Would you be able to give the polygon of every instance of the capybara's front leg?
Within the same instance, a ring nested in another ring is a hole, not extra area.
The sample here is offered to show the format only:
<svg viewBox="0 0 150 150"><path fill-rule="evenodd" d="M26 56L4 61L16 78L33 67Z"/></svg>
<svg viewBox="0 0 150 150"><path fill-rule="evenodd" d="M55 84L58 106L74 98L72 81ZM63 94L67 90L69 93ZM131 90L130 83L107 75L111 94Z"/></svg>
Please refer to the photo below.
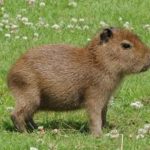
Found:
<svg viewBox="0 0 150 150"><path fill-rule="evenodd" d="M101 114L101 110L95 110L95 108L91 107L91 109L92 110L88 111L89 115L89 125L90 131L93 136L98 137L102 134L102 121Z"/></svg>
<svg viewBox="0 0 150 150"><path fill-rule="evenodd" d="M103 109L106 103L107 99L103 93L101 95L101 92L95 88L91 88L87 91L86 98L86 106L89 117L89 122L90 130L91 134L95 136L96 137L100 136L102 134L102 130L103 120L102 115Z"/></svg>

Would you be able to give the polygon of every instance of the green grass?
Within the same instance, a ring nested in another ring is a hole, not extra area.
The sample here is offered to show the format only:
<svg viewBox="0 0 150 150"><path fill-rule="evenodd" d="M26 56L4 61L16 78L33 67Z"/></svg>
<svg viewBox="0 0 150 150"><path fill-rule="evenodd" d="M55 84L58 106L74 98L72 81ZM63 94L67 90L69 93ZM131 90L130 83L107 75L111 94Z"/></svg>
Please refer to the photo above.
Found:
<svg viewBox="0 0 150 150"><path fill-rule="evenodd" d="M138 129L143 127L143 125L150 122L150 73L149 71L138 75L127 77L115 95L115 103L109 107L108 115L108 119L111 126L104 129L104 135L100 138L95 138L89 135L88 130L87 119L85 111L81 110L73 112L64 113L46 112L42 112L35 115L35 121L40 125L45 127L45 134L37 131L29 134L22 134L15 132L13 126L9 117L10 113L7 109L7 107L14 106L14 101L7 88L6 81L6 76L9 69L16 59L29 48L48 43L66 43L83 46L87 43L87 39L92 37L100 27L100 21L104 21L112 26L122 26L127 21L129 22L136 32L146 44L150 46L150 32L144 29L143 25L150 23L150 16L149 12L150 8L150 0L95 0L77 1L77 7L68 7L68 0L45 0L45 7L39 7L39 1L36 1L35 6L30 6L23 0L6 0L4 6L5 12L0 10L0 22L2 22L4 13L10 14L8 20L13 23L19 25L19 29L18 32L12 34L10 38L4 37L5 33L9 33L11 29L6 29L5 27L1 27L3 31L0 31L0 150L28 150L32 147L36 147L40 150L56 149L61 150L72 150L76 149L87 150L119 150L121 147L121 137L114 139L105 136L112 128L117 129L123 136L123 150L150 150L150 135L147 134L143 139L136 139ZM75 29L67 29L67 25L71 23L71 18L78 18L76 19L84 18L85 22L75 23L82 28L84 25L88 25L89 29L85 30ZM33 27L26 26L16 19L17 14L21 14L23 16L28 17L30 22L33 22ZM133 109L130 105L130 103L137 99L141 99L144 107L138 110ZM39 17L45 18L45 22L49 24L48 28L35 26ZM55 30L50 27L54 24L61 24L61 29ZM39 35L38 39L33 38L33 36L36 31ZM16 34L20 36L20 39L15 39ZM22 39L23 36L28 36L27 40ZM119 17L122 17L123 21L119 21ZM56 134L54 129L59 129Z"/></svg>

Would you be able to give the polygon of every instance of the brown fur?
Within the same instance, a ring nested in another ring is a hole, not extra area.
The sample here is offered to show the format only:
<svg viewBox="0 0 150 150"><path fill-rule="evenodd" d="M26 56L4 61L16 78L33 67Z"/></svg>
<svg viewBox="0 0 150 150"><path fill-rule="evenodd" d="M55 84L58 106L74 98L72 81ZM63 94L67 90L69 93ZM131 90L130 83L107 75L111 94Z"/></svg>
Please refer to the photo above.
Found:
<svg viewBox="0 0 150 150"><path fill-rule="evenodd" d="M85 48L78 48L67 45L48 45L32 49L26 52L16 63L11 69L8 75L8 85L12 93L16 100L16 104L15 109L11 116L14 124L18 130L22 132L26 130L26 125L29 124L33 127L37 127L36 126L32 119L35 112L39 110L66 111L86 107L90 121L90 129L93 135L97 136L101 134L101 127L105 124L106 120L107 105L111 96L125 75L133 73L137 73L146 70L150 64L150 53L148 48L140 41L138 37L128 30L122 29L105 29L102 33L98 34ZM124 49L121 45L123 41L128 42L132 45L132 48Z"/></svg>

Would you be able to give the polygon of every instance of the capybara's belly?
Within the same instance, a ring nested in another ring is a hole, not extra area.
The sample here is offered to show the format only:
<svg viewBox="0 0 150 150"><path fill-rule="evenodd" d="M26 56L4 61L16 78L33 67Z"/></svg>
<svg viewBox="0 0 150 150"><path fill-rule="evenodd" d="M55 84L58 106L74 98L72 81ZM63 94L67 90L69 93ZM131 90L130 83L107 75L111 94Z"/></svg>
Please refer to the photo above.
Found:
<svg viewBox="0 0 150 150"><path fill-rule="evenodd" d="M69 94L67 95L69 96L59 96L54 94L48 93L42 93L41 95L41 99L40 108L38 109L42 110L61 111L74 110L82 108L84 105L84 94L79 92L75 92L77 93Z"/></svg>

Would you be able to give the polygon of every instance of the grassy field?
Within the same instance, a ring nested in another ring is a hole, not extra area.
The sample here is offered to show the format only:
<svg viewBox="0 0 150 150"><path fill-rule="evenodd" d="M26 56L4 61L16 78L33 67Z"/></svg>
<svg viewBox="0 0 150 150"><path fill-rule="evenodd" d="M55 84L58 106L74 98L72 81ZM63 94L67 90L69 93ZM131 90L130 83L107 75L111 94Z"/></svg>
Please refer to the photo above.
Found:
<svg viewBox="0 0 150 150"><path fill-rule="evenodd" d="M103 131L104 133L101 138L94 138L88 134L88 130L87 119L85 111L81 110L73 112L58 113L52 112L42 112L35 115L35 120L39 125L44 127L45 132L39 131L35 131L31 133L20 134L14 130L12 123L9 117L12 107L14 107L14 101L7 88L6 81L6 76L9 69L16 59L29 48L48 43L68 43L83 47L90 39L103 25L108 24L112 26L124 26L128 28L133 28L134 32L136 32L146 44L150 46L150 0L143 0L86 0L84 1L78 0L73 3L69 3L68 0L37 0L33 5L24 0L5 0L4 5L0 6L0 150L36 150L36 148L39 150L103 150L150 150L150 134L146 133L143 138L138 138L138 130L146 124L150 123L150 71L138 75L134 75L126 78L123 83L114 96L114 102L109 106L108 117L110 126L106 127ZM115 128L119 133L119 137L113 138L105 135ZM139 109L135 109L129 105L138 100L144 105Z"/></svg>

